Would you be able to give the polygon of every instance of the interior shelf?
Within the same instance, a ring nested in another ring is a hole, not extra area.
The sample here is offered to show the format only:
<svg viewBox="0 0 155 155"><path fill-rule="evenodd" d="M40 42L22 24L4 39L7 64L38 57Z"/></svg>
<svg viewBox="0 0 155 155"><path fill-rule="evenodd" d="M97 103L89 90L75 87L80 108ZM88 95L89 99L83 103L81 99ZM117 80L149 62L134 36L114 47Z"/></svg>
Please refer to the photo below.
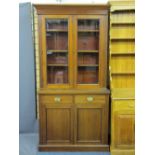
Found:
<svg viewBox="0 0 155 155"><path fill-rule="evenodd" d="M119 20L119 22L115 21L116 22L111 22L112 27L113 26L117 25L115 26L121 25L119 26L123 25L124 27L124 25L129 26L135 26L135 22L134 21L130 22L126 21L122 22L124 21L120 22Z"/></svg>
<svg viewBox="0 0 155 155"><path fill-rule="evenodd" d="M58 66L63 67L65 67L69 65L67 64L47 64L47 66L51 67L49 66L53 67L52 66L56 67L60 67Z"/></svg>
<svg viewBox="0 0 155 155"><path fill-rule="evenodd" d="M68 32L68 30L58 29L47 29L46 32Z"/></svg>
<svg viewBox="0 0 155 155"><path fill-rule="evenodd" d="M79 50L78 53L98 53L98 50Z"/></svg>
<svg viewBox="0 0 155 155"><path fill-rule="evenodd" d="M133 72L111 72L111 75L135 75L135 73Z"/></svg>
<svg viewBox="0 0 155 155"><path fill-rule="evenodd" d="M111 54L111 56L121 56L119 55L124 56L122 55L127 56L129 55L134 56L136 54L133 52L127 52L129 53L125 52L120 52L118 53L114 52L109 54Z"/></svg>
<svg viewBox="0 0 155 155"><path fill-rule="evenodd" d="M109 40L114 41L135 41L135 38L133 37L129 38L112 38Z"/></svg>
<svg viewBox="0 0 155 155"><path fill-rule="evenodd" d="M98 67L100 65L96 64L80 64L77 66L82 67Z"/></svg>
<svg viewBox="0 0 155 155"><path fill-rule="evenodd" d="M89 30L78 30L78 32L99 32L99 30L91 30L87 29Z"/></svg>
<svg viewBox="0 0 155 155"><path fill-rule="evenodd" d="M69 51L67 50L47 50L47 54L58 53L67 53Z"/></svg>

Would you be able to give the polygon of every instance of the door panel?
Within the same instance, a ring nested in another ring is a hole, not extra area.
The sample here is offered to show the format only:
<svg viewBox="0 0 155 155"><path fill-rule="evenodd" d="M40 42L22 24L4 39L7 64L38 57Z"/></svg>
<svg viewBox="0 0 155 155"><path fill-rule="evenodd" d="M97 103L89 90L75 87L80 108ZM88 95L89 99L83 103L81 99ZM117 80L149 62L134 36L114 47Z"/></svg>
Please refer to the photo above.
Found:
<svg viewBox="0 0 155 155"><path fill-rule="evenodd" d="M73 105L68 103L65 103L59 102L57 103L41 103L42 105L40 106L42 106L40 118L42 122L42 124L40 132L42 136L42 139L44 143L54 143L58 144L71 143L73 142Z"/></svg>
<svg viewBox="0 0 155 155"><path fill-rule="evenodd" d="M70 109L64 108L65 109L61 108L55 108L57 109L52 108L51 109L47 109L47 115L46 113L47 119L47 142L70 142L71 124L71 113Z"/></svg>
<svg viewBox="0 0 155 155"><path fill-rule="evenodd" d="M100 124L101 120L102 113L101 109L96 109L88 108L90 109L84 108L80 109L78 109L77 114L77 132L78 130L77 135L77 141L80 142L100 142L101 144L101 122ZM95 125L95 129L94 127Z"/></svg>
<svg viewBox="0 0 155 155"><path fill-rule="evenodd" d="M108 110L106 105L97 103L76 103L75 118L75 141L76 143L93 144L107 144L107 138L108 132L107 134L108 128L108 119L107 121L108 114L107 110Z"/></svg>
<svg viewBox="0 0 155 155"><path fill-rule="evenodd" d="M134 148L135 136L134 138L135 134L135 130L134 127L135 129L134 121L135 123L134 117L134 113L129 111L118 111L120 112L116 112L114 118L114 127L115 125L114 134L115 141L114 143L116 147L121 148Z"/></svg>

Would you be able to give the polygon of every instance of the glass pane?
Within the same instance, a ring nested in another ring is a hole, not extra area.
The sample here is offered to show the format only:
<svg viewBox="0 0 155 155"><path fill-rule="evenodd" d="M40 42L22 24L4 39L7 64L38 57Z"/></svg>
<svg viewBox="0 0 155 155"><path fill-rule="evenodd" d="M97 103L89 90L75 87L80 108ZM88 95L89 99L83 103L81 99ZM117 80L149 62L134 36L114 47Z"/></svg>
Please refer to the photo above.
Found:
<svg viewBox="0 0 155 155"><path fill-rule="evenodd" d="M82 19L78 20L78 75L78 84L96 84L98 83L99 65L99 20L94 20L86 19L80 20Z"/></svg>
<svg viewBox="0 0 155 155"><path fill-rule="evenodd" d="M78 50L98 50L99 46L99 37L98 32L79 32L78 35Z"/></svg>
<svg viewBox="0 0 155 155"><path fill-rule="evenodd" d="M91 65L97 65L98 63L98 53L78 53L78 64L80 65L84 64Z"/></svg>
<svg viewBox="0 0 155 155"><path fill-rule="evenodd" d="M84 67L86 66L83 67L79 66L78 69L78 84L91 84L89 83L94 84L98 83L98 67Z"/></svg>
<svg viewBox="0 0 155 155"><path fill-rule="evenodd" d="M68 55L68 53L62 53L56 52L58 53L54 53L48 54L47 58L47 62L48 66L50 64L66 64L67 66L68 62L68 59L67 61Z"/></svg>
<svg viewBox="0 0 155 155"><path fill-rule="evenodd" d="M60 19L55 20L53 19L48 19L46 22L46 29L48 30L52 29L61 30L67 30L68 28L68 23L66 19L63 20L63 19L58 20Z"/></svg>
<svg viewBox="0 0 155 155"><path fill-rule="evenodd" d="M99 28L99 21L97 20L91 20L87 19L85 20L78 20L78 29L81 30L98 30Z"/></svg>
<svg viewBox="0 0 155 155"><path fill-rule="evenodd" d="M60 32L58 31L56 32L52 31L54 32L50 31L52 32L47 32L46 36L47 40L47 50L67 50L68 48L68 33L64 32Z"/></svg>
<svg viewBox="0 0 155 155"><path fill-rule="evenodd" d="M68 71L67 67L63 66L65 67L59 66L49 66L51 67L47 67L48 75L47 79L48 77L48 83L55 84L59 84L68 83Z"/></svg>
<svg viewBox="0 0 155 155"><path fill-rule="evenodd" d="M47 80L49 84L64 84L68 83L68 20L64 19L47 19L46 22L46 38L47 56Z"/></svg>

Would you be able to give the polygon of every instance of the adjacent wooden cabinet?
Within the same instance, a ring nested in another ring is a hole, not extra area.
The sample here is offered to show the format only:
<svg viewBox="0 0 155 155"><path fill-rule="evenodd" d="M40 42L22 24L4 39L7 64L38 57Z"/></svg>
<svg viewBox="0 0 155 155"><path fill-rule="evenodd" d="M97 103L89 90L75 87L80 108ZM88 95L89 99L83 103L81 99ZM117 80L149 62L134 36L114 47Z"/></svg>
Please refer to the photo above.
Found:
<svg viewBox="0 0 155 155"><path fill-rule="evenodd" d="M135 107L133 98L128 99L124 98L125 99L113 99L112 102L113 107L112 108L112 125L111 134L112 138L111 149L112 154L116 154L120 155L124 153L125 154L134 155L135 141L135 114L134 107Z"/></svg>
<svg viewBox="0 0 155 155"><path fill-rule="evenodd" d="M110 91L108 89L108 73L107 69L108 63L107 59L108 51L108 18L109 6L105 5L34 5L37 11L39 24L40 67L41 87L39 91L39 103L40 135L39 150L42 151L109 151L109 141L108 137L109 125L109 95Z"/></svg>
<svg viewBox="0 0 155 155"><path fill-rule="evenodd" d="M111 155L134 155L135 153L135 113L135 89L135 32L135 4L134 0L109 0L110 8L110 31L109 36L110 34L109 43L110 43L109 48L110 49L109 56L110 79L111 95L111 144L110 149Z"/></svg>

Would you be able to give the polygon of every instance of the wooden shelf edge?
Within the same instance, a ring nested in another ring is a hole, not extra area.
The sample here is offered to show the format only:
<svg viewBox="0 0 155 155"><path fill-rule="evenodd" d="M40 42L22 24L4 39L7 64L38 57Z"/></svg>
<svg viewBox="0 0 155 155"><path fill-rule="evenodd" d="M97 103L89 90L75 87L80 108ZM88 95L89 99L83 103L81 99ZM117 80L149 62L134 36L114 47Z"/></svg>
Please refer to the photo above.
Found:
<svg viewBox="0 0 155 155"><path fill-rule="evenodd" d="M113 52L109 53L112 55L110 56L118 56L122 55L126 56L130 55L134 56L136 54L133 52L128 53L126 52L122 52L118 53Z"/></svg>
<svg viewBox="0 0 155 155"><path fill-rule="evenodd" d="M126 41L130 40L131 41L135 41L135 38L132 37L128 38L122 38L124 37L120 38L115 38L111 37L110 40L113 41Z"/></svg>
<svg viewBox="0 0 155 155"><path fill-rule="evenodd" d="M99 30L78 30L78 32L99 32Z"/></svg>
<svg viewBox="0 0 155 155"><path fill-rule="evenodd" d="M54 29L47 29L46 32L68 32L68 30L64 30Z"/></svg>
<svg viewBox="0 0 155 155"><path fill-rule="evenodd" d="M117 75L115 76L120 75L135 75L135 73L133 72L111 72L111 75Z"/></svg>
<svg viewBox="0 0 155 155"><path fill-rule="evenodd" d="M47 66L51 67L49 66L54 67L60 67L58 66L63 67L67 67L69 65L67 64L47 64Z"/></svg>
<svg viewBox="0 0 155 155"><path fill-rule="evenodd" d="M47 55L49 51L49 53L58 53L60 52L61 53L67 53L69 51L67 50L47 50Z"/></svg>
<svg viewBox="0 0 155 155"><path fill-rule="evenodd" d="M97 50L78 50L78 53L99 53L99 51Z"/></svg>
<svg viewBox="0 0 155 155"><path fill-rule="evenodd" d="M85 64L78 64L78 67L98 67L100 65L94 64L87 64L89 65Z"/></svg>
<svg viewBox="0 0 155 155"><path fill-rule="evenodd" d="M127 25L131 26L135 26L135 22L111 22L111 26L117 26L121 25L119 26L124 25L122 26L126 25L129 26Z"/></svg>

